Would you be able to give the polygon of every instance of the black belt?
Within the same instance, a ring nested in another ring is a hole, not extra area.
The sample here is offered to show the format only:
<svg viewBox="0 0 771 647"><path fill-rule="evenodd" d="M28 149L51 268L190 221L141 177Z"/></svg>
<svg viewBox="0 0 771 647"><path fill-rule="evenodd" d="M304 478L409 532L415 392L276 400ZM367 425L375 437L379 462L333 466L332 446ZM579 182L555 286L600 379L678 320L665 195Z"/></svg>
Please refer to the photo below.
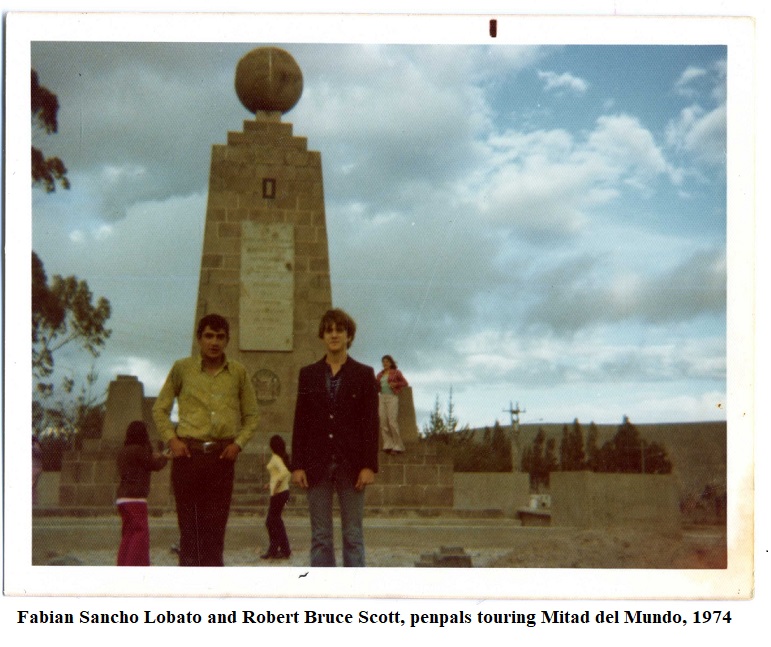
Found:
<svg viewBox="0 0 771 647"><path fill-rule="evenodd" d="M189 437L184 437L180 439L187 445L189 451L193 452L206 454L213 453L220 453L229 445L234 442L234 438L206 441Z"/></svg>

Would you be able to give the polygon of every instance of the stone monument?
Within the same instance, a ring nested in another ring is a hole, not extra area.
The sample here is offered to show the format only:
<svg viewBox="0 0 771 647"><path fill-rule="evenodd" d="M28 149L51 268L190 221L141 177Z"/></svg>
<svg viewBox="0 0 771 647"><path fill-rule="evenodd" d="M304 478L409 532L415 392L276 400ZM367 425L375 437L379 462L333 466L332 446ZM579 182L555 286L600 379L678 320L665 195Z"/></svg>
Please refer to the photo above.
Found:
<svg viewBox="0 0 771 647"><path fill-rule="evenodd" d="M235 93L255 118L244 122L243 132L229 132L226 144L213 146L195 325L202 316L216 311L231 322L228 355L244 364L250 373L260 407L259 431L237 462L232 508L251 513L268 502L265 492L268 436L278 433L290 443L300 367L318 360L324 354L318 336L318 324L325 311L332 307L328 244L320 152L307 149L307 139L293 135L293 126L280 120L299 101L304 86L301 70L290 54L280 48L260 47L246 54L238 63L235 76ZM150 413L152 399L144 398L142 383L134 376L120 376L111 384L102 438L71 454L63 470L60 489L60 506L81 508L112 506L117 477L114 460L129 421L144 418L155 441L157 437ZM453 501L453 465L419 442L412 393L408 386L400 395L400 428L409 448L406 455L384 457L376 484L368 488L367 505L381 507L400 506L450 509ZM153 476L149 503L153 509L173 510L168 474ZM192 351L199 353L194 333Z"/></svg>
<svg viewBox="0 0 771 647"><path fill-rule="evenodd" d="M321 153L307 150L307 138L294 136L292 124L282 122L280 117L294 107L302 95L303 81L301 70L290 54L276 47L262 47L247 53L238 63L235 76L235 93L255 118L244 122L244 132L229 132L226 145L213 145L200 277L195 322L211 311L227 317L232 328L227 354L247 366L261 407L260 432L281 434L288 438L291 432L299 369L322 356L316 329L323 313L332 306ZM246 449L254 451L258 443L251 443Z"/></svg>
<svg viewBox="0 0 771 647"><path fill-rule="evenodd" d="M82 439L77 449L66 452L63 456L59 487L59 505L64 508L72 508L97 510L112 509L114 505L116 487L119 480L116 463L117 455L123 445L127 427L133 420L146 420L143 385L135 376L119 375L109 385L105 413L105 418L99 438ZM154 480L167 482L168 478L156 476Z"/></svg>

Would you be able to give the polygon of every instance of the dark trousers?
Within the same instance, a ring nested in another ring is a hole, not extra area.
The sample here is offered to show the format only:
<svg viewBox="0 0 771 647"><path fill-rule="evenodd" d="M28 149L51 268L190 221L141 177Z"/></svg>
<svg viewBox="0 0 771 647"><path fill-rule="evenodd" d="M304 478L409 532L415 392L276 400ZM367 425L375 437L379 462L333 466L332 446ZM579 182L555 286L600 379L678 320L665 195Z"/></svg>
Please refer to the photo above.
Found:
<svg viewBox="0 0 771 647"><path fill-rule="evenodd" d="M285 526L282 517L282 511L288 500L290 492L288 490L271 496L266 521L266 525L269 537L269 544L268 553L273 554L282 553L288 556L291 551Z"/></svg>
<svg viewBox="0 0 771 647"><path fill-rule="evenodd" d="M224 541L233 487L235 462L219 458L219 452L207 453L193 452L190 457L174 458L172 465L172 481L175 497L180 535L179 556L179 566L223 566Z"/></svg>

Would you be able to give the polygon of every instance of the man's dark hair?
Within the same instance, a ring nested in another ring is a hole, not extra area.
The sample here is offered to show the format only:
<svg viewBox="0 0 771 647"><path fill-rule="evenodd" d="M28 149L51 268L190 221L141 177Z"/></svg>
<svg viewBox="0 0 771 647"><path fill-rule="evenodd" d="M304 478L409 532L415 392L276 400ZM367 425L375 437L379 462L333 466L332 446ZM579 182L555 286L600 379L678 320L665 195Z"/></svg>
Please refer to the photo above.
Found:
<svg viewBox="0 0 771 647"><path fill-rule="evenodd" d="M199 321L197 328L197 338L201 338L203 332L207 326L216 332L223 331L225 332L227 338L229 339L229 323L223 316L216 314L208 314Z"/></svg>
<svg viewBox="0 0 771 647"><path fill-rule="evenodd" d="M325 331L334 325L347 331L348 338L347 347L350 348L354 339L356 331L356 324L352 317L340 308L329 310L324 314L320 322L318 335L319 339L323 339Z"/></svg>

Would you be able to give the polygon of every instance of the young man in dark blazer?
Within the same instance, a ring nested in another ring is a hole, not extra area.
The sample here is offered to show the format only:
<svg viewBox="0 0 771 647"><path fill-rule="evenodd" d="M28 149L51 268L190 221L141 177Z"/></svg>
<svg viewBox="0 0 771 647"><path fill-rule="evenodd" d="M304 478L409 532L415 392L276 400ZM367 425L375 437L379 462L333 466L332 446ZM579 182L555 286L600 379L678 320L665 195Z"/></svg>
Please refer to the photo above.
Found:
<svg viewBox="0 0 771 647"><path fill-rule="evenodd" d="M341 309L327 310L319 325L319 337L324 343L326 354L320 361L302 368L300 372L292 442L293 482L307 491L312 533L310 566L335 566L332 513L333 496L336 492L340 508L343 534L343 566L364 566L363 512L365 487L374 482L374 476L378 469L378 400L374 369L356 361L347 354L357 331L355 321Z"/></svg>

